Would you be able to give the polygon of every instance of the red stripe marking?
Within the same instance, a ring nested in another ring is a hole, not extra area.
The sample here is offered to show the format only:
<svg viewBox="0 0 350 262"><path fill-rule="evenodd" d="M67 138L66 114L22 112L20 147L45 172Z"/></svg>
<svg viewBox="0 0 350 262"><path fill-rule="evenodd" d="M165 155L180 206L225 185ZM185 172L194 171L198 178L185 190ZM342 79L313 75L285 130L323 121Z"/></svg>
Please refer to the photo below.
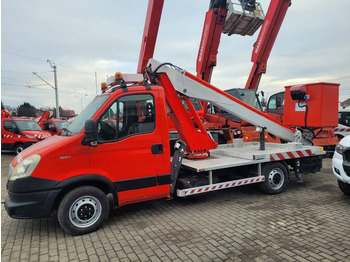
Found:
<svg viewBox="0 0 350 262"><path fill-rule="evenodd" d="M213 190L216 189L216 186L213 186L212 188Z"/></svg>
<svg viewBox="0 0 350 262"><path fill-rule="evenodd" d="M251 178L250 183L253 183L254 181L254 179L252 179Z"/></svg>
<svg viewBox="0 0 350 262"><path fill-rule="evenodd" d="M284 160L286 158L280 153L275 154L277 155L280 160Z"/></svg>
<svg viewBox="0 0 350 262"><path fill-rule="evenodd" d="M302 151L296 151L296 152L300 157L304 157L304 155Z"/></svg>
<svg viewBox="0 0 350 262"><path fill-rule="evenodd" d="M206 190L204 191L208 191L210 188L210 187L208 187L204 189Z"/></svg>
<svg viewBox="0 0 350 262"><path fill-rule="evenodd" d="M222 185L220 185L219 188L220 189L224 186Z"/></svg>
<svg viewBox="0 0 350 262"><path fill-rule="evenodd" d="M225 187L227 188L229 185L230 184L226 184Z"/></svg>
<svg viewBox="0 0 350 262"><path fill-rule="evenodd" d="M293 154L291 152L287 152L287 155L291 158L295 158Z"/></svg>
<svg viewBox="0 0 350 262"><path fill-rule="evenodd" d="M247 184L248 182L248 180L244 181L244 184Z"/></svg>
<svg viewBox="0 0 350 262"><path fill-rule="evenodd" d="M270 161L275 161L274 157L271 155L270 156Z"/></svg>
<svg viewBox="0 0 350 262"><path fill-rule="evenodd" d="M306 152L310 157L312 154L311 150L306 150Z"/></svg>
<svg viewBox="0 0 350 262"><path fill-rule="evenodd" d="M202 188L200 188L199 190L198 188L198 193L202 191Z"/></svg>
<svg viewBox="0 0 350 262"><path fill-rule="evenodd" d="M241 185L242 183L242 181L238 182L238 185Z"/></svg>
<svg viewBox="0 0 350 262"><path fill-rule="evenodd" d="M191 194L195 192L195 190L191 190L190 193Z"/></svg>
<svg viewBox="0 0 350 262"><path fill-rule="evenodd" d="M235 186L236 184L236 182L233 182L231 186Z"/></svg>

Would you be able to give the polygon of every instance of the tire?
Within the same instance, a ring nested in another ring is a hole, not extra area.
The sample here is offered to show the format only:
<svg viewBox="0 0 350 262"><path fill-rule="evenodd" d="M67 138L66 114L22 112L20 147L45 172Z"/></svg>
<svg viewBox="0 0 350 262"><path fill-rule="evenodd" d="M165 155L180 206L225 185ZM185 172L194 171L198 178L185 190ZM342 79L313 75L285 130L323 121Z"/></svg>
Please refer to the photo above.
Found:
<svg viewBox="0 0 350 262"><path fill-rule="evenodd" d="M270 163L263 166L262 171L262 175L266 176L265 177L265 181L261 183L258 184L261 191L267 194L278 194L284 191L284 190L287 186L289 182L289 173L285 165L279 162L273 162L275 163Z"/></svg>
<svg viewBox="0 0 350 262"><path fill-rule="evenodd" d="M24 145L23 144L19 144L15 146L14 150L16 155L17 155L23 151L24 149Z"/></svg>
<svg viewBox="0 0 350 262"><path fill-rule="evenodd" d="M60 224L64 231L73 235L80 235L90 233L98 229L106 220L109 214L110 204L106 194L96 187L90 186L82 186L74 189L68 192L63 198L58 207L57 216Z"/></svg>
<svg viewBox="0 0 350 262"><path fill-rule="evenodd" d="M350 184L345 183L339 180L338 181L338 186L339 188L344 194L349 195L350 195Z"/></svg>

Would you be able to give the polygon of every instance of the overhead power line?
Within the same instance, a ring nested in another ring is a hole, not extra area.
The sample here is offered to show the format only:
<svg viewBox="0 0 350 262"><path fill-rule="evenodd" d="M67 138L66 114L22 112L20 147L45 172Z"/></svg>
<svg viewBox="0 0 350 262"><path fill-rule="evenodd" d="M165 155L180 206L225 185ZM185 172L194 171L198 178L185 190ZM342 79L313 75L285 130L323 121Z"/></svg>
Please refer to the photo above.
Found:
<svg viewBox="0 0 350 262"><path fill-rule="evenodd" d="M20 85L5 83L1 83L2 85L11 86L21 87L32 88L43 90L49 91L53 91L51 90L53 89L45 88L36 87L41 85ZM93 94L87 94L75 92L60 90L58 90L58 92L63 93L74 94L86 96L84 95L93 96L95 95ZM47 84L42 84L45 85Z"/></svg>
<svg viewBox="0 0 350 262"><path fill-rule="evenodd" d="M17 54L9 52L3 51L2 52L2 53L15 56L38 61L47 62L47 60L36 58L24 55ZM79 73L88 75L94 78L95 78L95 73L92 73L86 72L69 67L59 64L55 63L56 65L73 71L79 72Z"/></svg>

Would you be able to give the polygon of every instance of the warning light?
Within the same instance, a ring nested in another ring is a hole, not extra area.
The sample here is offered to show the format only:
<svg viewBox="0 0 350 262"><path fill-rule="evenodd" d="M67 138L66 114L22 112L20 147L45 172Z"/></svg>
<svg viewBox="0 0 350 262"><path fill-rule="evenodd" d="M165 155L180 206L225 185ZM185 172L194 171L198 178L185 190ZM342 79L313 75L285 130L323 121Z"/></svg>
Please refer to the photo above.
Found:
<svg viewBox="0 0 350 262"><path fill-rule="evenodd" d="M101 91L104 92L107 88L107 83L106 82L102 82L101 85Z"/></svg>
<svg viewBox="0 0 350 262"><path fill-rule="evenodd" d="M115 75L115 81L120 80L124 79L123 78L123 76L121 72L116 72Z"/></svg>

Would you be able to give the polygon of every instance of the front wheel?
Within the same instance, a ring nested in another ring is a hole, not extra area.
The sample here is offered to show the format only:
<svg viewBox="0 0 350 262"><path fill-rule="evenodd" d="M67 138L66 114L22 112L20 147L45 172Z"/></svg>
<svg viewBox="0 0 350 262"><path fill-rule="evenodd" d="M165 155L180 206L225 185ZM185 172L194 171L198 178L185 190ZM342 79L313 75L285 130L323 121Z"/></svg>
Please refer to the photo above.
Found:
<svg viewBox="0 0 350 262"><path fill-rule="evenodd" d="M349 195L350 195L350 184L345 183L339 180L338 181L338 186L339 188L344 194Z"/></svg>
<svg viewBox="0 0 350 262"><path fill-rule="evenodd" d="M17 155L23 151L24 149L24 145L22 144L18 144L15 148L14 150L16 155Z"/></svg>
<svg viewBox="0 0 350 262"><path fill-rule="evenodd" d="M109 202L106 194L96 187L88 186L83 186L72 190L65 195L59 205L57 214L60 225L66 232L75 235L80 235L90 233L98 229L104 222L107 218L109 213Z"/></svg>
<svg viewBox="0 0 350 262"><path fill-rule="evenodd" d="M269 194L277 194L282 192L287 186L289 182L289 174L287 169L286 166L281 163L278 162L275 162L264 165L262 169L262 173L265 177L265 181L261 183L259 183L259 187L262 192Z"/></svg>

